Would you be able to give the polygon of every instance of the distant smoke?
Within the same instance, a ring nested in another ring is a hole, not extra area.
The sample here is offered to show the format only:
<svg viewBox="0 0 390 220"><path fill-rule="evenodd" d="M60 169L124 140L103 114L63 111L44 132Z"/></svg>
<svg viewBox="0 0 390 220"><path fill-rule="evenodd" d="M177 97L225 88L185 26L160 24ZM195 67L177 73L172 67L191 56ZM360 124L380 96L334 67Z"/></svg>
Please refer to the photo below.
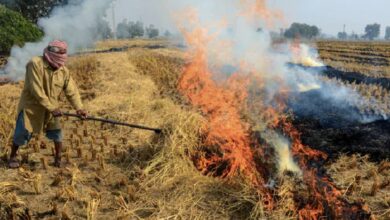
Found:
<svg viewBox="0 0 390 220"><path fill-rule="evenodd" d="M320 67L325 65L319 60L318 56L317 51L304 44L296 44L292 46L292 62L296 64L300 64L304 66L313 67Z"/></svg>
<svg viewBox="0 0 390 220"><path fill-rule="evenodd" d="M84 48L92 45L98 38L98 27L102 18L103 18L112 0L70 0L66 6L55 8L48 18L43 18L38 21L38 25L42 28L45 33L44 37L40 42L34 43L26 43L23 48L16 46L13 47L11 51L11 55L5 68L5 72L8 76L15 80L23 79L25 72L25 66L27 63L33 56L42 55L44 49L51 40L58 39L65 40L68 44L70 53L74 52L79 48Z"/></svg>
<svg viewBox="0 0 390 220"><path fill-rule="evenodd" d="M290 75L289 81L289 85L292 90L290 97L290 107L292 107L295 113L301 116L308 116L319 120L320 123L325 126L340 127L358 123L368 123L376 120L387 119L388 116L381 107L384 105L374 98L367 98L362 96L351 88L339 82L330 80L324 80L320 73L325 67L318 58L316 50L306 45L301 44L298 46L293 46L291 62L297 64L307 67L318 67L311 69L301 68L301 66L291 66L287 68Z"/></svg>

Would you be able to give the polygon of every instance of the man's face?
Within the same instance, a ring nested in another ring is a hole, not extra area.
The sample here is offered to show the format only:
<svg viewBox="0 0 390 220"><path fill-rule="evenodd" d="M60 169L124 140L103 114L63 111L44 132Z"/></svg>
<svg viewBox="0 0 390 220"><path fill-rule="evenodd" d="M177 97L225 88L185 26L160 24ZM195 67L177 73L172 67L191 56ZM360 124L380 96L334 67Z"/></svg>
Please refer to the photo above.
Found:
<svg viewBox="0 0 390 220"><path fill-rule="evenodd" d="M67 52L67 50L65 49L54 46L49 46L48 49L49 51L54 53L61 54L66 54Z"/></svg>

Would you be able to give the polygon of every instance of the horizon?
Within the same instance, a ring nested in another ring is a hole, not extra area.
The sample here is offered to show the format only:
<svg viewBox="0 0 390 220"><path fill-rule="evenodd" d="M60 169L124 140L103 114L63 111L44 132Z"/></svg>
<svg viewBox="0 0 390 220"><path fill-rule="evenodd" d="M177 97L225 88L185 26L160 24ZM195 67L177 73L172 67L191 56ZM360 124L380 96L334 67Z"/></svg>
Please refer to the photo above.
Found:
<svg viewBox="0 0 390 220"><path fill-rule="evenodd" d="M293 23L304 23L317 26L321 30L321 34L330 35L336 37L338 32L342 32L345 24L347 34L354 33L360 35L364 34L365 25L376 23L381 25L380 37L384 36L386 27L390 25L390 15L387 11L390 6L390 1L380 0L375 0L375 4L362 0L345 0L341 2L334 0L329 0L324 2L305 0L290 0L288 5L284 0L276 0L272 1L268 1L268 6L274 9L281 10L286 18L284 24L277 25L272 30L279 32L280 28L287 29ZM126 19L130 21L141 21L146 25L153 24L162 31L175 29L172 20L172 13L181 6L191 2L191 0L176 1L174 0L168 0L161 4L161 0L150 0L147 2L140 0L117 0L115 3L115 15L116 25ZM109 22L112 26L112 15L110 9L107 12Z"/></svg>

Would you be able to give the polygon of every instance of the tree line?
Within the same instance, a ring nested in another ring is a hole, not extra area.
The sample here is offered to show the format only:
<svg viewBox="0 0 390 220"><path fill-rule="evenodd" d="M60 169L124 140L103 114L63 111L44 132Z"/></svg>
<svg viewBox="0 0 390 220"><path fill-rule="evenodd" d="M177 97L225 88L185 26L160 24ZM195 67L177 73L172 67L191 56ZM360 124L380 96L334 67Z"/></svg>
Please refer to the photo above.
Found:
<svg viewBox="0 0 390 220"><path fill-rule="evenodd" d="M310 25L303 23L292 23L288 29L282 31L281 35L287 38L293 39L294 38L298 38L311 39L319 37L321 33L319 28L314 25ZM375 23L366 25L364 30L364 34L360 35L353 33L349 34L344 31L338 33L337 38L344 40L350 39L351 40L356 40L360 39L365 40L370 40L379 39L381 27L380 24ZM390 41L390 26L385 28L385 39Z"/></svg>
<svg viewBox="0 0 390 220"><path fill-rule="evenodd" d="M132 21L128 22L126 19L117 25L116 30L116 34L117 38L121 39L130 38L144 37L153 38L157 37L161 34L160 33L159 29L157 28L152 24L148 26L145 27L143 23L140 21L135 21L137 22Z"/></svg>
<svg viewBox="0 0 390 220"><path fill-rule="evenodd" d="M10 48L15 44L21 46L26 42L35 41L39 40L43 35L43 31L36 25L40 17L48 17L55 7L68 4L70 0L0 0L0 52L9 52ZM141 21L130 21L124 20L116 26L116 34L111 28L107 20L101 18L98 22L97 38L106 39L113 38L115 34L120 39L128 38L147 37L152 38L160 36L160 32L158 28L153 25L145 26ZM287 38L300 38L311 39L320 37L322 31L316 26L303 23L292 23L288 29L282 30L279 36ZM360 39L371 40L378 39L380 35L380 25L376 23L369 24L365 27L364 34L360 35L354 33L348 34L344 31L338 33L337 37L340 39ZM385 39L390 41L390 26L385 28ZM171 32L166 31L163 35L167 37L171 36ZM257 31L263 31L260 27Z"/></svg>
<svg viewBox="0 0 390 220"><path fill-rule="evenodd" d="M369 40L379 39L380 38L380 34L381 26L380 24L374 23L375 24L370 24L366 25L364 34L359 36L358 34L354 33L349 34L344 31L343 32L339 32L337 36L340 39L345 40L349 39L356 40L360 39ZM389 26L385 28L385 35L384 39L386 40L390 40L390 28Z"/></svg>

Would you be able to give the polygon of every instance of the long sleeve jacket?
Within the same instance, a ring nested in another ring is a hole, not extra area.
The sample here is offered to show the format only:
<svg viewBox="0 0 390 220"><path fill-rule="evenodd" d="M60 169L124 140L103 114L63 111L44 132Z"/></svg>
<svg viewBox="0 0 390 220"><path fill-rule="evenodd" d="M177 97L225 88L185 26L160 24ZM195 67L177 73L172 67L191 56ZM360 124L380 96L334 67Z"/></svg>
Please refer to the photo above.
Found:
<svg viewBox="0 0 390 220"><path fill-rule="evenodd" d="M78 110L83 108L80 96L76 85L70 74L68 69L65 66L55 70L41 57L33 57L26 67L26 71L25 82L18 107L18 113L23 112L26 129L34 133L39 133L45 130L51 130L60 129L59 119L52 116L51 112L57 108L58 108L58 101L61 93L63 92L74 108Z"/></svg>

